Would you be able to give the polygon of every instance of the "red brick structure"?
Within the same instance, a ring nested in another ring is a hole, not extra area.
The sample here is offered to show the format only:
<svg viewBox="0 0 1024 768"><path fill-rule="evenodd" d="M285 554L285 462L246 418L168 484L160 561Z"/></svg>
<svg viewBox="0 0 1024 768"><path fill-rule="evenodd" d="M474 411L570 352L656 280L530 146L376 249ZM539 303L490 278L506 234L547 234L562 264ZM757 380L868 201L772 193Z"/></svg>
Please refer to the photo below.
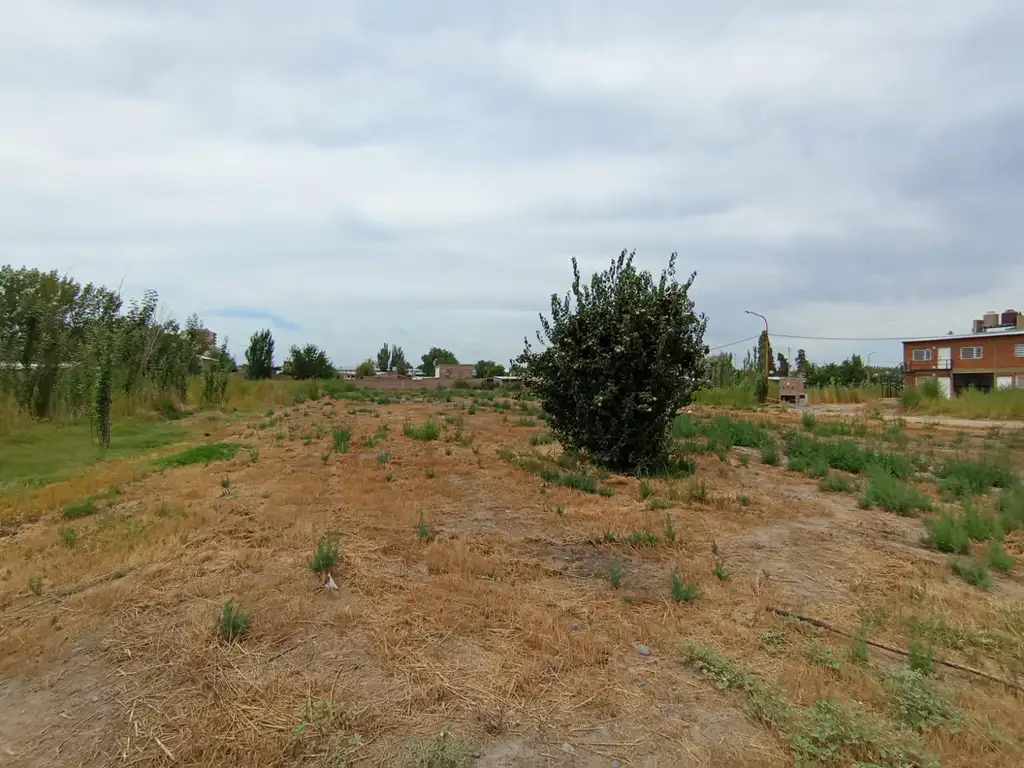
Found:
<svg viewBox="0 0 1024 768"><path fill-rule="evenodd" d="M918 385L935 378L943 395L950 397L970 388L986 391L997 389L1024 388L1024 315L1008 312L1003 315L1004 320L1012 317L1015 323L981 329L974 333L903 342L905 375L908 385ZM981 321L975 321L976 329Z"/></svg>

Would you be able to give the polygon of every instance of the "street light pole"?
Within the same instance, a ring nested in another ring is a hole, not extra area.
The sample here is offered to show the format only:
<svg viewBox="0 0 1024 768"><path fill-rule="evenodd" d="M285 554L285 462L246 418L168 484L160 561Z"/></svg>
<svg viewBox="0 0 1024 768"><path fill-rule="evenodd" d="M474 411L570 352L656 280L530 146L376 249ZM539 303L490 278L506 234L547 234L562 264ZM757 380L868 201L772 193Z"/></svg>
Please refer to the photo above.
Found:
<svg viewBox="0 0 1024 768"><path fill-rule="evenodd" d="M873 378L871 369L870 364L871 358L874 352L870 352L868 355L867 364L869 380L869 384L871 384Z"/></svg>
<svg viewBox="0 0 1024 768"><path fill-rule="evenodd" d="M759 317L764 321L765 327L765 345L763 351L765 359L765 374L766 384L767 384L769 373L769 352L770 346L768 326L768 322L766 317L756 312L745 310L745 313Z"/></svg>

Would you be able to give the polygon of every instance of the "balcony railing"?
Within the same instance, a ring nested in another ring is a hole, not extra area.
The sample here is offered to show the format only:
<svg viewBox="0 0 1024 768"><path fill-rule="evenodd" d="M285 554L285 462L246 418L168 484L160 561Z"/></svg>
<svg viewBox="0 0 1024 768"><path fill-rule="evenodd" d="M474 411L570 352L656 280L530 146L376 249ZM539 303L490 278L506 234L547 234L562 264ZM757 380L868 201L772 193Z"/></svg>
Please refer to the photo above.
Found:
<svg viewBox="0 0 1024 768"><path fill-rule="evenodd" d="M906 367L908 371L925 371L948 370L952 370L953 366L953 359L948 359L936 360L934 359L925 361L917 360L911 360L906 362Z"/></svg>

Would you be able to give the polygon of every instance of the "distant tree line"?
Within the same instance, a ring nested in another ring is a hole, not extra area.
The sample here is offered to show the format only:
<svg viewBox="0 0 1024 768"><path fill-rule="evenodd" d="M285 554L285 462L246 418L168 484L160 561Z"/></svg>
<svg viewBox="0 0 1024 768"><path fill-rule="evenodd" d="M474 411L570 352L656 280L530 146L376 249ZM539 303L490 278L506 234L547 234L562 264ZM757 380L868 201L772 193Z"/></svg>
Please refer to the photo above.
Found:
<svg viewBox="0 0 1024 768"><path fill-rule="evenodd" d="M854 354L838 363L815 364L808 360L805 350L799 349L792 364L781 352L773 356L770 342L766 345L765 333L762 331L758 344L746 354L742 363L737 366L732 353L722 352L708 357L705 368L706 386L725 387L734 386L763 377L765 366L764 361L767 354L769 375L788 376L794 375L802 377L808 387L827 387L831 386L854 387L863 385L874 379L888 382L903 378L900 369L877 367L869 370L860 355Z"/></svg>

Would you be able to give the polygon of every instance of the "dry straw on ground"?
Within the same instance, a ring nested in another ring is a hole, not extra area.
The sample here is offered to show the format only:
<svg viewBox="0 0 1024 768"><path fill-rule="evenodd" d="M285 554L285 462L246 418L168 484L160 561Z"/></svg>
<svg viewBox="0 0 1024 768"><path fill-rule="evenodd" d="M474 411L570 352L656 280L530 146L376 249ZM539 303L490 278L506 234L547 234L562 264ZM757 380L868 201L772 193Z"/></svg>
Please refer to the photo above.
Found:
<svg viewBox="0 0 1024 768"><path fill-rule="evenodd" d="M743 694L722 690L682 660L683 642L710 645L778 688L798 707L829 697L890 713L881 673L904 662L879 650L868 665L849 662L849 641L767 612L770 605L807 613L855 634L865 617L875 616L870 637L902 648L925 627L938 655L1002 676L1019 667L1024 632L1019 575L983 593L952 577L943 559L919 546L920 521L856 507L854 496L820 493L814 480L774 467L701 456L699 469L710 498L652 511L632 478L611 478L612 497L549 486L499 457L495 449L529 450L530 430L489 409L470 415L456 403L381 405L376 413L347 414L341 401L292 406L267 430L224 422L209 438L257 444L259 456L243 451L226 464L178 468L132 482L100 515L72 522L79 536L73 549L57 542L64 522L48 512L0 543L0 751L7 765L400 765L443 749L482 765L791 765L789 743L750 715ZM964 714L960 731L929 730L922 743L946 765L1012 766L1024 761L1018 737L1022 698L1005 688L951 670L940 672L940 684ZM131 478L127 462L92 480L72 479L25 503L35 513ZM219 642L213 624L228 598L252 612L252 633L242 643ZM307 564L319 538L338 535L342 560L331 570L339 590L326 590ZM449 424L437 442L408 439L401 426L461 416L462 442ZM644 529L661 535L666 512L678 533L676 543L629 547L620 537ZM673 572L701 589L695 603L676 603L668 595ZM352 426L350 450L324 458L334 425ZM807 645L828 648L843 664L836 670L808 659ZM384 422L390 425L387 441L371 449L360 444ZM727 565L727 580L714 577L713 540ZM621 585L615 589L606 575L613 562L621 566ZM420 520L437 532L432 542L417 534ZM670 498L669 481L655 480L655 495ZM302 437L318 426L325 432L307 445ZM617 543L600 542L605 531L620 533ZM40 595L27 585L41 576Z"/></svg>

